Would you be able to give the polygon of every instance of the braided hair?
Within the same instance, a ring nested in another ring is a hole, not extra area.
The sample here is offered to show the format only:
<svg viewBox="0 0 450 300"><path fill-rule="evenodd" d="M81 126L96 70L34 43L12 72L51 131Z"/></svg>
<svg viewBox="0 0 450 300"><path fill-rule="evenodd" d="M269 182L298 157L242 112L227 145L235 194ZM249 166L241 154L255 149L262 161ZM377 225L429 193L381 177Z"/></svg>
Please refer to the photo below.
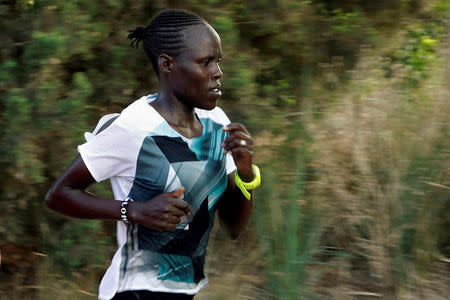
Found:
<svg viewBox="0 0 450 300"><path fill-rule="evenodd" d="M127 38L132 39L131 47L135 46L137 48L142 41L144 51L149 58L157 75L159 76L158 61L159 55L166 54L172 57L177 57L182 49L186 47L181 31L189 26L201 24L206 24L205 20L193 13L182 10L167 10L156 15L146 27L140 26L131 31Z"/></svg>

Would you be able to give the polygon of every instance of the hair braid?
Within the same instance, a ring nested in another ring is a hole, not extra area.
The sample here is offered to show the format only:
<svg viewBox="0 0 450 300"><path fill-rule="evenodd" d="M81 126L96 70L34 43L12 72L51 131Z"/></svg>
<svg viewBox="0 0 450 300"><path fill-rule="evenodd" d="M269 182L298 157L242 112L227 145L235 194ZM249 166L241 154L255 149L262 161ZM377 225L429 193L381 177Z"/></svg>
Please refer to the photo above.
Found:
<svg viewBox="0 0 450 300"><path fill-rule="evenodd" d="M186 28L193 25L204 24L207 22L193 13L181 10L167 10L156 15L146 27L139 26L134 30L130 30L129 39L132 39L131 47L138 47L140 42L142 41L143 48L150 60L157 75L159 76L158 67L158 59L159 55L164 54L174 57L179 56L180 50L186 47L181 31Z"/></svg>

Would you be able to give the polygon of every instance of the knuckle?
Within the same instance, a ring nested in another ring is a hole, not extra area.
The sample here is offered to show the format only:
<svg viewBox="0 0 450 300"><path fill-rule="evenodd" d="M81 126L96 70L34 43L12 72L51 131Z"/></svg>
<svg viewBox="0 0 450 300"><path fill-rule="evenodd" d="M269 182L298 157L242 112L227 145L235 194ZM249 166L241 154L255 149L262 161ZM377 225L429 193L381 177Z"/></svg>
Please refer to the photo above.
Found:
<svg viewBox="0 0 450 300"><path fill-rule="evenodd" d="M164 212L165 214L169 213L171 208L171 204L167 203L164 205Z"/></svg>

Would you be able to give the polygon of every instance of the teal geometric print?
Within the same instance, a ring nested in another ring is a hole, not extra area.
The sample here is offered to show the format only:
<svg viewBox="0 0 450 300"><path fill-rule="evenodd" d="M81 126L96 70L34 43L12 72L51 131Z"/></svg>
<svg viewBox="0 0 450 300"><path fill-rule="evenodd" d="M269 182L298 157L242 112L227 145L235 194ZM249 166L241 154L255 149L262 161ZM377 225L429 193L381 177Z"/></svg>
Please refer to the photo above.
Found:
<svg viewBox="0 0 450 300"><path fill-rule="evenodd" d="M206 249L210 232L214 223L214 219L217 203L227 186L227 175L225 167L225 156L220 145L227 137L227 133L222 130L222 126L208 118L199 118L203 126L203 133L199 138L186 139L164 122L144 139L138 157L135 177L129 196L136 201L149 201L159 194L176 190L182 186L186 188L182 199L188 203L191 209L191 215L183 218L181 223L174 230L161 232L142 226L128 226L127 240L122 250L121 280L127 281L127 277L140 276L153 276L157 273L157 279L175 282L197 283L204 278L204 268Z"/></svg>

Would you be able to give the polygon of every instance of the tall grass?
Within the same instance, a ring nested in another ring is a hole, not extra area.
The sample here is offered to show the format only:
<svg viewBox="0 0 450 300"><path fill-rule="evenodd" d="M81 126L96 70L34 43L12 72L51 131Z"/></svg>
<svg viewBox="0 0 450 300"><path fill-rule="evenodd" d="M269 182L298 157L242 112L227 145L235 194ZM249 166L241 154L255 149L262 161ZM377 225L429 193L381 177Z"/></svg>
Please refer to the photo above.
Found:
<svg viewBox="0 0 450 300"><path fill-rule="evenodd" d="M442 50L429 59L420 83L413 86L408 84L411 74L401 66L394 66L394 75L387 76L383 66L385 49L363 48L358 66L348 74L350 79L348 84L335 91L333 96L336 100L325 108L321 107L320 118L314 116L315 99L325 97L327 93L312 86L312 92L305 103L300 119L290 120L271 133L263 132L255 139L262 153L263 186L257 192L253 224L259 246L258 250L264 263L264 299L349 299L364 297L391 299L424 299L449 295L448 274L449 237L448 232L450 209L450 140L448 72L448 40L443 39ZM401 39L392 47L399 47Z"/></svg>
<svg viewBox="0 0 450 300"><path fill-rule="evenodd" d="M317 216L317 209L313 200L309 198L304 186L308 175L307 168L308 162L311 158L309 142L310 139L304 127L301 120L295 120L292 125L282 147L274 153L272 160L263 166L264 170L264 183L261 189L257 194L257 202L255 214L255 226L267 265L268 281L274 294L274 298L297 299L306 296L310 300L312 295L307 288L307 267L312 261L320 228Z"/></svg>

